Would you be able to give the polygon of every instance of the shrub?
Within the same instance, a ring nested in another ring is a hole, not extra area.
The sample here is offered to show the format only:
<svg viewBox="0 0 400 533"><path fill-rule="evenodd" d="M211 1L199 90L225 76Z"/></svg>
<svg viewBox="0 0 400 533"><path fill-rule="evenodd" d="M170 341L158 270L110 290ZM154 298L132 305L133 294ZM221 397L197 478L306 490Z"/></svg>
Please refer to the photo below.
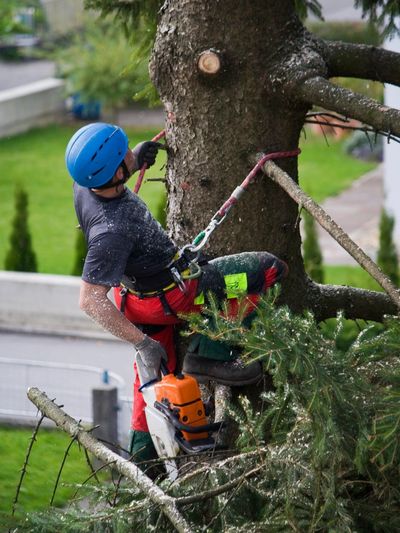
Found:
<svg viewBox="0 0 400 533"><path fill-rule="evenodd" d="M75 243L75 259L71 274L75 276L81 276L85 259L87 252L87 246L85 238L83 231L79 229L76 236Z"/></svg>
<svg viewBox="0 0 400 533"><path fill-rule="evenodd" d="M323 259L318 239L314 218L306 212L304 218L304 226L305 236L303 244L303 257L305 269L310 278L319 283L324 283L323 264Z"/></svg>
<svg viewBox="0 0 400 533"><path fill-rule="evenodd" d="M379 229L380 233L379 242L379 248L377 258L377 263L382 270L392 281L395 285L399 285L399 276L398 257L395 245L393 239L393 232L395 221L394 217L390 216L383 208L381 215Z"/></svg>
<svg viewBox="0 0 400 533"><path fill-rule="evenodd" d="M12 230L10 238L10 248L5 259L5 269L11 271L37 272L37 263L36 256L33 250L31 237L28 225L28 197L24 189L18 188L15 193L15 215L12 224Z"/></svg>

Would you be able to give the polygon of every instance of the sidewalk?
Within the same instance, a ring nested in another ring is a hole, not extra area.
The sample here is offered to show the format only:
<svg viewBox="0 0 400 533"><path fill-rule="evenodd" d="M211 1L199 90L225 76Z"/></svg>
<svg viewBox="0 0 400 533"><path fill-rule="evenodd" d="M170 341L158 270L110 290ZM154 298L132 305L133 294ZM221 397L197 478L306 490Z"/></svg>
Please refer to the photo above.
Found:
<svg viewBox="0 0 400 533"><path fill-rule="evenodd" d="M384 200L383 181L383 164L354 182L351 187L337 196L329 198L321 205L325 210L373 260L375 260L379 244L379 219ZM319 241L323 256L324 263L334 265L357 265L356 261L322 228L318 224Z"/></svg>

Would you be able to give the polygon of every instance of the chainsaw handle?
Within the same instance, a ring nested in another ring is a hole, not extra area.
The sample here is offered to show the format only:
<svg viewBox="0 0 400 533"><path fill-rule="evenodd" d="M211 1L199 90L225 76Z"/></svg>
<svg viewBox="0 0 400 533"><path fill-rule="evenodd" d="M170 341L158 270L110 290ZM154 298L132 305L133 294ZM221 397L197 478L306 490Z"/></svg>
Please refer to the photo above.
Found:
<svg viewBox="0 0 400 533"><path fill-rule="evenodd" d="M225 426L225 422L219 422L197 426L191 426L184 424L175 418L170 410L167 406L160 402L156 401L154 404L155 408L162 412L169 420L176 429L190 433L197 434L195 433L209 432L213 432L221 430Z"/></svg>
<svg viewBox="0 0 400 533"><path fill-rule="evenodd" d="M170 372L164 359L161 359L160 368L162 375L168 375Z"/></svg>

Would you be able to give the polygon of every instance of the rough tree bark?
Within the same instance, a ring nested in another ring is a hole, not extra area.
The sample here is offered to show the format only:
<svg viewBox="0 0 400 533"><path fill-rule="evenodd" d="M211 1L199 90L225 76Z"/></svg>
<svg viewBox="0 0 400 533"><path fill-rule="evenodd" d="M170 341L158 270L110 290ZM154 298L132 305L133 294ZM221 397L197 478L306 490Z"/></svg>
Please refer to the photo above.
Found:
<svg viewBox="0 0 400 533"><path fill-rule="evenodd" d="M306 31L296 14L293 0L253 0L202 2L183 0L169 0L161 8L157 34L150 67L151 75L167 111L166 129L169 152L167 179L169 194L168 224L174 239L180 244L188 243L202 229L234 188L248 172L254 153L295 149L298 144L306 113L314 103L356 117L375 128L400 133L400 112L383 107L371 100L337 87L327 80L330 76L349 75L399 83L399 77L390 66L399 63L399 55L380 50L329 43L317 40ZM249 250L269 250L288 262L291 273L284 285L283 298L294 310L300 310L307 302L319 316L334 316L339 308L348 308L348 291L322 290L311 284L305 273L302 260L297 205L278 185L269 180L259 180L249 191L236 209L214 235L208 252L213 256ZM392 313L394 309L387 299L370 291L358 291L349 315L375 319L385 312ZM280 167L297 181L297 160L293 158L276 161ZM357 67L348 60L356 51L359 58ZM380 312L376 313L374 302L379 302Z"/></svg>

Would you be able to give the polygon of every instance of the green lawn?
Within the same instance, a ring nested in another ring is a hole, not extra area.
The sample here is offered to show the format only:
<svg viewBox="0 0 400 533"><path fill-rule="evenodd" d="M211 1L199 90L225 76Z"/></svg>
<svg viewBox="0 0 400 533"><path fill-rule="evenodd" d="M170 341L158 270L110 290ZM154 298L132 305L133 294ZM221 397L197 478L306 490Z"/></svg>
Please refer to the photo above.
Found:
<svg viewBox="0 0 400 533"><path fill-rule="evenodd" d="M372 290L382 291L383 290L377 282L364 270L358 266L350 266L342 265L338 266L332 265L323 265L325 277L324 281L326 284L345 285Z"/></svg>
<svg viewBox="0 0 400 533"><path fill-rule="evenodd" d="M37 255L39 271L45 273L70 274L73 265L76 228L77 223L72 202L72 181L67 172L64 162L65 146L77 127L72 127L56 125L34 130L22 135L0 140L0 222L0 268L4 267L4 261L8 244L12 219L14 211L14 190L17 185L23 186L29 195L29 221L34 249ZM161 182L149 182L142 186L141 195L153 213L157 212L164 188ZM127 132L132 146L139 142L153 137L158 131L143 130L139 131L127 128ZM146 173L146 177L160 177L163 171L159 171L165 160L165 153L161 152L156 164Z"/></svg>
<svg viewBox="0 0 400 533"><path fill-rule="evenodd" d="M307 130L307 135L301 137L300 147L302 151L299 157L299 182L301 187L317 202L321 202L326 198L330 196L334 196L350 186L353 181L365 173L376 167L376 163L366 162L358 160L345 154L342 149L343 144L343 140L338 140L333 137L328 138L329 147L323 136L318 136Z"/></svg>
<svg viewBox="0 0 400 533"><path fill-rule="evenodd" d="M70 441L69 437L64 433L58 430L48 430L40 429L37 437L37 441L33 446L27 473L24 480L19 498L19 509L23 511L30 511L40 509L49 505L60 466L66 449ZM13 502L20 477L20 471L23 465L32 430L23 428L0 427L0 455L1 459L0 478L0 512L9 515L12 509ZM74 443L65 464L54 502L56 506L63 506L75 492L76 488L62 485L82 483L91 475L83 452L79 451L78 446Z"/></svg>

